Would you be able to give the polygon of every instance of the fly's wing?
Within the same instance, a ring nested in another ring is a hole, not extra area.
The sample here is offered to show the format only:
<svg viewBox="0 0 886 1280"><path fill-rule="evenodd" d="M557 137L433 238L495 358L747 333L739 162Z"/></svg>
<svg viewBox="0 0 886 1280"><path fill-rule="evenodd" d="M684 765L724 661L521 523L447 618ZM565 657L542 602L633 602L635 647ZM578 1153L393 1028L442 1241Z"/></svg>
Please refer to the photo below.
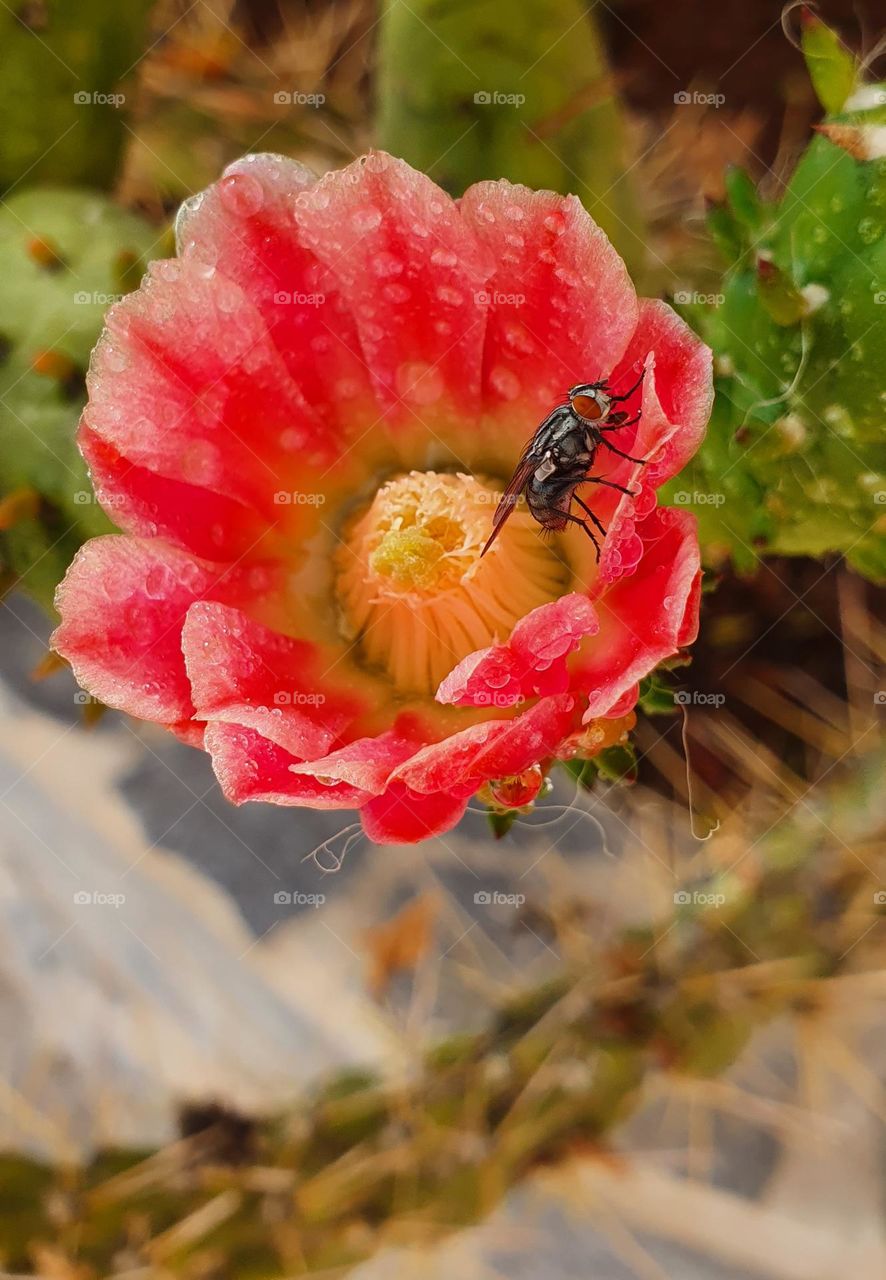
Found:
<svg viewBox="0 0 886 1280"><path fill-rule="evenodd" d="M514 509L519 498L530 478L537 463L532 443L530 443L520 460L500 499L494 514L492 531L481 553L481 558L489 549Z"/></svg>

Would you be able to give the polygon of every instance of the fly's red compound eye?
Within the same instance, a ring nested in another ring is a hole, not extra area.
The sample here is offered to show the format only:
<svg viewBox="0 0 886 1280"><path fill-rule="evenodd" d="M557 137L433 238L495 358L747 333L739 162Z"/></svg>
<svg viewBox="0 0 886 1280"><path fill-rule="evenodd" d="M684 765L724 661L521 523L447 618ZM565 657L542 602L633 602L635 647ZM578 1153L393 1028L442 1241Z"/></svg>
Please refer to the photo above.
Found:
<svg viewBox="0 0 886 1280"><path fill-rule="evenodd" d="M584 419L594 421L600 419L603 414L603 409L597 399L589 395L579 394L571 398L571 406L578 415Z"/></svg>

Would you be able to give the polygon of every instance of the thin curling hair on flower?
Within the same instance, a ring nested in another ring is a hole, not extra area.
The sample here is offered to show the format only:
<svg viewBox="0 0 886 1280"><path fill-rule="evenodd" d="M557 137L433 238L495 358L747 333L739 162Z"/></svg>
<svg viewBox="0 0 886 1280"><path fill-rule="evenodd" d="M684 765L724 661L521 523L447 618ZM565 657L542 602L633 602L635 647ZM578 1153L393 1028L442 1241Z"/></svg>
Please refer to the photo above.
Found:
<svg viewBox="0 0 886 1280"><path fill-rule="evenodd" d="M140 288L112 307L92 361L79 440L100 499L123 532L85 543L58 591L55 644L84 688L108 705L160 724L208 753L227 799L359 811L366 834L376 842L413 842L451 829L476 793L533 798L552 762L580 754L593 726L631 712L640 680L696 637L700 581L699 550L692 515L656 505L656 489L683 467L702 439L712 400L710 352L666 304L637 297L622 260L576 199L496 181L478 183L456 202L427 177L384 153L373 153L319 180L302 165L274 155L248 155L180 211L177 259L153 263ZM610 483L581 490L605 532L599 555L577 520L548 535L519 503L484 556L501 494L538 426L575 386L592 383L626 396L611 440L623 454L599 449L595 470Z"/></svg>

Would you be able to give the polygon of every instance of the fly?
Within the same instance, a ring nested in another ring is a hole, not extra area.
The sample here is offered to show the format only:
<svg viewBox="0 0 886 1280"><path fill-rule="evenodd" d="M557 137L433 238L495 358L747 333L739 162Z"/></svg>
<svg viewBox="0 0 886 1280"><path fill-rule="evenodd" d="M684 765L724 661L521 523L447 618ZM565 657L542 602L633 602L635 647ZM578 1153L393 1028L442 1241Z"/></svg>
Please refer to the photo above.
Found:
<svg viewBox="0 0 886 1280"><path fill-rule="evenodd" d="M605 478L588 474L601 447L631 462L641 464L647 461L623 452L607 438L607 433L638 424L643 414L639 410L632 419L624 410L614 410L614 406L627 400L641 387L646 370L625 394L613 395L607 380L578 384L569 390L567 402L557 406L539 426L524 451L495 511L492 532L481 554L485 555L513 510L521 495L525 495L530 514L547 531L562 531L570 523L579 525L593 542L599 563L601 548L589 521L605 539L606 530L598 518L576 491L580 484L595 483L634 497L634 491ZM585 513L585 518L572 514L573 499Z"/></svg>

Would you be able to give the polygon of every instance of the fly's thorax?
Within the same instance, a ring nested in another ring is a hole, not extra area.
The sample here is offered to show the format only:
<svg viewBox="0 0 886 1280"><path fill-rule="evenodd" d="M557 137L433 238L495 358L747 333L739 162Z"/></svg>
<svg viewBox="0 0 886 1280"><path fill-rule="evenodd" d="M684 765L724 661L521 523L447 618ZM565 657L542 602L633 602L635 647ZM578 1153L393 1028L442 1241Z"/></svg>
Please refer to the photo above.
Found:
<svg viewBox="0 0 886 1280"><path fill-rule="evenodd" d="M572 413L568 411L562 418L546 427L538 436L533 447L535 466L529 483L538 490L564 482L575 484L582 478L592 464L600 442L599 432L594 428L582 422Z"/></svg>

